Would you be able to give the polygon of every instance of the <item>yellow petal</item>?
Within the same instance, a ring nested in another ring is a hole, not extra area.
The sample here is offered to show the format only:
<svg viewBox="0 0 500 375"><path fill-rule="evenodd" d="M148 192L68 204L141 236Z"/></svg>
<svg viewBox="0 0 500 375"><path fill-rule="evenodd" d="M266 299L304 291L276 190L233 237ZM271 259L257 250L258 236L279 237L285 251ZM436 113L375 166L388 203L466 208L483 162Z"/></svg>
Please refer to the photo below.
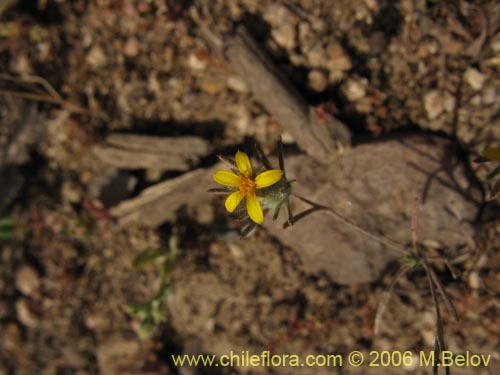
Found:
<svg viewBox="0 0 500 375"><path fill-rule="evenodd" d="M492 161L500 161L500 148L496 147L487 147L482 153L482 155L483 157Z"/></svg>
<svg viewBox="0 0 500 375"><path fill-rule="evenodd" d="M237 167L241 174L249 178L251 177L253 173L251 164L249 159L246 153L239 151L238 150L235 156L235 160Z"/></svg>
<svg viewBox="0 0 500 375"><path fill-rule="evenodd" d="M246 199L246 203L247 211L251 220L258 224L260 224L264 221L263 212L261 206L255 194L248 194Z"/></svg>
<svg viewBox="0 0 500 375"><path fill-rule="evenodd" d="M230 187L238 187L239 185L239 177L235 174L231 172L227 171L217 171L214 175L213 177L216 182L222 185Z"/></svg>
<svg viewBox="0 0 500 375"><path fill-rule="evenodd" d="M228 196L226 199L225 203L225 207L229 212L233 212L240 203L244 197L245 195L244 193L240 191L236 191Z"/></svg>
<svg viewBox="0 0 500 375"><path fill-rule="evenodd" d="M280 170L268 170L263 172L256 176L255 181L257 189L258 188L263 188L268 187L275 184L276 183L280 180L283 174L284 173Z"/></svg>

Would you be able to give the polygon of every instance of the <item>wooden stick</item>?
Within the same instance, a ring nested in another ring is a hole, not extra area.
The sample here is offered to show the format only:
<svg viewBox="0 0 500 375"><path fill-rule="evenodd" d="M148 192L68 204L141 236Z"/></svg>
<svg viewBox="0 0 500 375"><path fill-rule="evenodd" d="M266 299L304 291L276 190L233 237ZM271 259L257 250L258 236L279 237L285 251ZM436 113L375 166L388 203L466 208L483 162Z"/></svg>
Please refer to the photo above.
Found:
<svg viewBox="0 0 500 375"><path fill-rule="evenodd" d="M328 162L338 148L350 146L350 133L346 126L336 119L332 118L325 123L319 123L304 99L260 49L247 30L241 27L235 34L224 39L225 55L235 72L243 78L258 101L262 103L274 119L279 123L281 127L292 135L300 148L313 158L323 163Z"/></svg>

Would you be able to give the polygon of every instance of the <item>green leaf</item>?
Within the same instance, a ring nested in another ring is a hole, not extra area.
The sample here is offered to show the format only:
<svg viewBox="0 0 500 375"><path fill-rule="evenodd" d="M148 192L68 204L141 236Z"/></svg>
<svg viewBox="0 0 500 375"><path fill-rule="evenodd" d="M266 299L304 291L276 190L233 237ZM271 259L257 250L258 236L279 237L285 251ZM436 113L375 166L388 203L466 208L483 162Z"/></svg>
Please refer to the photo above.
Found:
<svg viewBox="0 0 500 375"><path fill-rule="evenodd" d="M134 268L139 269L154 264L160 264L166 261L166 256L159 253L159 250L156 248L147 248L134 259L133 264Z"/></svg>
<svg viewBox="0 0 500 375"><path fill-rule="evenodd" d="M147 321L145 321L140 324L139 332L139 336L141 340L145 340L149 338L153 332L155 328L155 325Z"/></svg>
<svg viewBox="0 0 500 375"><path fill-rule="evenodd" d="M0 218L0 229L10 229L14 228L15 224L16 224L14 220L10 218L4 217L6 218Z"/></svg>
<svg viewBox="0 0 500 375"><path fill-rule="evenodd" d="M6 231L0 230L0 240L8 240L12 238L13 234L11 231Z"/></svg>

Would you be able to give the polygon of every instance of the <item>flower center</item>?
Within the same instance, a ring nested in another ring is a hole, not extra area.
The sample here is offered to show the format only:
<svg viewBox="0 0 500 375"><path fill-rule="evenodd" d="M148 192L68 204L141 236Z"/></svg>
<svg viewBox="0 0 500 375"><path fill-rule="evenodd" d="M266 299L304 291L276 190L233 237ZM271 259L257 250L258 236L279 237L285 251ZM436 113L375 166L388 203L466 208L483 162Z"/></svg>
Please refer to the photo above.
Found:
<svg viewBox="0 0 500 375"><path fill-rule="evenodd" d="M239 188L242 193L247 194L255 193L256 187L255 181L251 178L246 177L240 174L239 179Z"/></svg>

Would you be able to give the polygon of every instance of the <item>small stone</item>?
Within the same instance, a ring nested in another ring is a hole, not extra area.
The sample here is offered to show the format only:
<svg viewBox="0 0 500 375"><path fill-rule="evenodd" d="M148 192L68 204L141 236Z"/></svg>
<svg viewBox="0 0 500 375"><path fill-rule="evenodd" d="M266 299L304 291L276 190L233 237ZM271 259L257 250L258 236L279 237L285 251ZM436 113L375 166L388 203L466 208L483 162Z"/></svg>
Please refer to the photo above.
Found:
<svg viewBox="0 0 500 375"><path fill-rule="evenodd" d="M205 77L204 79L200 80L199 85L199 89L200 87L201 91L213 96L224 90L224 86L223 88L224 82L219 79L214 78L216 77Z"/></svg>
<svg viewBox="0 0 500 375"><path fill-rule="evenodd" d="M296 44L296 26L298 22L298 19L286 6L273 4L266 8L263 17L272 26L271 35L275 42L282 48L289 50L294 49Z"/></svg>
<svg viewBox="0 0 500 375"><path fill-rule="evenodd" d="M464 78L467 83L476 91L480 90L483 86L485 79L486 81L486 76L480 72L476 69L472 68L468 68L464 74Z"/></svg>
<svg viewBox="0 0 500 375"><path fill-rule="evenodd" d="M295 139L293 137L289 132L285 131L283 131L282 135L281 133L282 142L285 144L291 144L295 143Z"/></svg>
<svg viewBox="0 0 500 375"><path fill-rule="evenodd" d="M340 82L344 79L344 72L336 70L332 71L330 71L329 78L329 82L332 84L336 84Z"/></svg>
<svg viewBox="0 0 500 375"><path fill-rule="evenodd" d="M365 5L367 6L369 10L373 11L377 11L378 13L379 7L378 2L375 0L364 0Z"/></svg>
<svg viewBox="0 0 500 375"><path fill-rule="evenodd" d="M306 55L309 62L312 67L320 67L324 65L325 65L327 59L325 49L318 43L309 50Z"/></svg>
<svg viewBox="0 0 500 375"><path fill-rule="evenodd" d="M29 57L24 54L19 54L18 56L14 55L10 62L10 69L14 72L22 76L25 75L33 74L33 69L32 64L30 61Z"/></svg>
<svg viewBox="0 0 500 375"><path fill-rule="evenodd" d="M8 323L0 328L0 332L2 339L2 348L8 352L14 352L20 349L20 347L22 344L22 333L20 328L17 323Z"/></svg>
<svg viewBox="0 0 500 375"><path fill-rule="evenodd" d="M250 125L251 119L251 115L249 111L245 106L241 104L237 104L229 108L229 112L232 114L233 120L231 123L239 136L244 136L249 134Z"/></svg>
<svg viewBox="0 0 500 375"><path fill-rule="evenodd" d="M287 23L282 23L280 27L272 30L271 35L274 39L277 44L284 49L291 50L295 48L296 38L296 33L294 25Z"/></svg>
<svg viewBox="0 0 500 375"><path fill-rule="evenodd" d="M66 201L72 203L76 203L81 201L82 199L81 190L78 185L71 181L64 181L61 187L61 195L64 201Z"/></svg>
<svg viewBox="0 0 500 375"><path fill-rule="evenodd" d="M455 111L456 105L456 98L452 94L447 91L443 93L443 106L445 111L449 113L453 113Z"/></svg>
<svg viewBox="0 0 500 375"><path fill-rule="evenodd" d="M15 284L17 289L22 293L27 296L32 296L38 291L40 284L40 279L37 271L32 267L28 265L25 265L17 270L15 277Z"/></svg>
<svg viewBox="0 0 500 375"><path fill-rule="evenodd" d="M368 81L365 77L361 79L348 79L342 86L342 90L345 96L349 101L353 102L358 100L362 98L366 95L367 85L368 87Z"/></svg>
<svg viewBox="0 0 500 375"><path fill-rule="evenodd" d="M430 326L424 328L422 328L420 332L424 342L426 346L431 347L435 342L435 331L434 327Z"/></svg>
<svg viewBox="0 0 500 375"><path fill-rule="evenodd" d="M444 108L443 99L441 92L437 90L433 90L425 94L424 99L424 107L427 114L427 117L431 120L435 119L442 113Z"/></svg>
<svg viewBox="0 0 500 375"><path fill-rule="evenodd" d="M123 53L124 51L125 56L130 57L135 57L139 54L140 48L140 44L137 38L133 37L130 37L126 42L124 46Z"/></svg>
<svg viewBox="0 0 500 375"><path fill-rule="evenodd" d="M497 37L492 40L490 45L492 50L497 53L500 52L500 38L498 36L500 36L500 34L498 34L497 33Z"/></svg>
<svg viewBox="0 0 500 375"><path fill-rule="evenodd" d="M17 301L15 306L18 320L24 325L28 327L36 327L38 323L38 321L34 314L30 311L29 305L27 300L23 298Z"/></svg>
<svg viewBox="0 0 500 375"><path fill-rule="evenodd" d="M319 33L320 33L324 32L327 27L327 26L326 22L322 19L314 16L310 18L311 25L313 30Z"/></svg>
<svg viewBox="0 0 500 375"><path fill-rule="evenodd" d="M309 72L308 77L308 81L309 87L311 87L314 91L318 92L322 92L323 91L327 88L328 84L328 77L324 71L318 69L314 69Z"/></svg>
<svg viewBox="0 0 500 375"><path fill-rule="evenodd" d="M227 78L227 87L237 92L243 93L247 93L248 91L248 86L243 79L242 80L239 76L231 75Z"/></svg>
<svg viewBox="0 0 500 375"><path fill-rule="evenodd" d="M483 90L482 99L483 104L488 105L494 104L496 100L497 96L497 91L496 87L492 86L488 86Z"/></svg>
<svg viewBox="0 0 500 375"><path fill-rule="evenodd" d="M478 93L470 98L469 102L472 106L479 107L481 106L481 97Z"/></svg>
<svg viewBox="0 0 500 375"><path fill-rule="evenodd" d="M206 61L199 58L196 54L192 53L191 53L188 58L187 62L189 67L193 70L201 71L205 69L207 65Z"/></svg>
<svg viewBox="0 0 500 375"><path fill-rule="evenodd" d="M362 98L356 102L355 107L355 108L357 112L367 114L371 112L372 110L372 102L370 98L368 97L364 97Z"/></svg>
<svg viewBox="0 0 500 375"><path fill-rule="evenodd" d="M96 69L104 67L106 65L107 61L106 55L100 46L93 46L95 47L91 48L86 57L86 61L92 68Z"/></svg>
<svg viewBox="0 0 500 375"><path fill-rule="evenodd" d="M299 41L301 46L308 45L310 40L313 36L311 32L311 27L309 23L304 21L299 23L298 30L298 35Z"/></svg>
<svg viewBox="0 0 500 375"><path fill-rule="evenodd" d="M476 290L480 289L481 285L481 280L479 276L478 272L474 271L475 272L471 272L469 276L468 281L470 288Z"/></svg>

